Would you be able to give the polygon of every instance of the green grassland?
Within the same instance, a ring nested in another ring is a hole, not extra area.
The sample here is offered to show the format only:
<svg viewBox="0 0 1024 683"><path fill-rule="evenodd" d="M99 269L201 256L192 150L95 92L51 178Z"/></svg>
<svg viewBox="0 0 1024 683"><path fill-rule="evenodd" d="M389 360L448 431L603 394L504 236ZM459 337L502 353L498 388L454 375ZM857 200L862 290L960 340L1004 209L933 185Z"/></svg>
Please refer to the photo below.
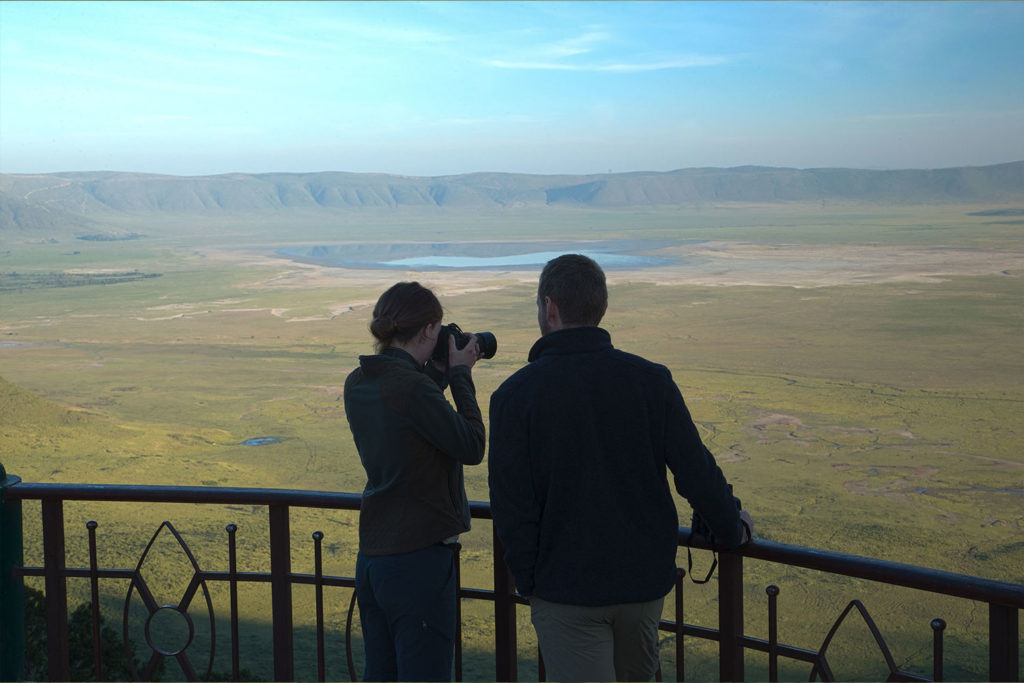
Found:
<svg viewBox="0 0 1024 683"><path fill-rule="evenodd" d="M703 205L644 213L532 210L481 215L340 214L330 223L202 220L108 226L111 232L137 232L147 237L120 242L66 238L6 240L0 246L0 272L33 276L31 287L0 287L0 463L26 481L273 487L359 492L365 480L344 417L340 390L359 353L370 353L369 303L393 280L415 278L440 290L448 321L497 334L499 353L473 369L481 402L520 365L537 335L534 300L536 274L340 271L309 279L310 267L251 255L298 243L601 238L705 239L766 245L1024 252L1024 224L969 214L994 207L805 205ZM924 281L792 286L670 284L612 274L607 326L616 345L669 366L707 443L757 523L757 535L769 539L1020 583L1024 581L1024 280L1013 270L995 275L949 274ZM748 561L747 633L766 637L765 585L781 586L781 639L814 650L849 599L864 599L900 663L930 666L930 619L947 619L947 679L983 680L987 674L985 606ZM238 523L241 570L268 569L266 509L67 504L68 566L86 566L84 523L97 519L104 566L133 567L161 520L172 520L205 568L227 568L226 523ZM325 572L352 576L356 513L293 510L293 571L312 571L312 531L325 531ZM269 588L246 587L242 663L260 676L270 677ZM489 651L493 628L486 604L466 603L467 680L494 677ZM851 626L834 667L843 679L872 678L878 670L864 630ZM463 539L464 584L490 587L489 523L480 522ZM297 677L315 677L310 591L296 587ZM329 595L330 671L343 676L340 640L350 593L339 589ZM714 583L687 587L687 621L714 625ZM714 679L717 665L712 645L688 640L687 679ZM40 562L38 507L26 503L26 562ZM174 586L174 545L154 552L153 581ZM536 676L528 616L520 612L521 677ZM58 286L60 273L120 273L125 281ZM466 469L470 499L487 499L486 466ZM117 624L127 585L105 587L105 608ZM767 678L764 657L750 654L747 679ZM218 670L227 670L226 621L219 622ZM218 619L227 613L225 591L213 587ZM783 677L805 678L810 670L787 664ZM241 445L254 436L281 439L264 446ZM72 582L75 599L84 599L88 586ZM688 524L689 506L679 501L681 521Z"/></svg>

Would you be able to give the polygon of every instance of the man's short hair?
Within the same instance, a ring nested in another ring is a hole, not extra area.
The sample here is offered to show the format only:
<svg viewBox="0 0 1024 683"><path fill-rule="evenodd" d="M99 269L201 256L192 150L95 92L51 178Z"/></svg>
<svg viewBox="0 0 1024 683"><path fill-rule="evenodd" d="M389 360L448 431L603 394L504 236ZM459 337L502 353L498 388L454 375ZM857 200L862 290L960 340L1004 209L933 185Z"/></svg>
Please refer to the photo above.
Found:
<svg viewBox="0 0 1024 683"><path fill-rule="evenodd" d="M548 297L556 303L563 324L574 326L598 326L607 308L608 297L605 274L598 264L592 259L580 254L565 254L549 261L545 266L540 276L538 290L538 302Z"/></svg>

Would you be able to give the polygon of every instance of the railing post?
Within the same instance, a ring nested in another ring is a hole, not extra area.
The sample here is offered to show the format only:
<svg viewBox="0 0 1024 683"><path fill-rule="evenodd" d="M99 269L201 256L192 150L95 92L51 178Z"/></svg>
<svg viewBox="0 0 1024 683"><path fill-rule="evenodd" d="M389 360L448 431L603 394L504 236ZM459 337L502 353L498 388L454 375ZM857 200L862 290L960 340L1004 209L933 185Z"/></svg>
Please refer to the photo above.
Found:
<svg viewBox="0 0 1024 683"><path fill-rule="evenodd" d="M743 634L743 559L741 555L733 553L721 553L718 566L719 598L719 628L720 634L719 653L720 681L744 681L744 650L740 640Z"/></svg>
<svg viewBox="0 0 1024 683"><path fill-rule="evenodd" d="M1019 633L1018 610L1014 607L989 603L989 619L990 681L1020 681L1019 660Z"/></svg>
<svg viewBox="0 0 1024 683"><path fill-rule="evenodd" d="M778 682L778 597L780 590L778 586L772 584L765 589L768 596L768 631L769 653L769 682L774 683Z"/></svg>
<svg viewBox="0 0 1024 683"><path fill-rule="evenodd" d="M238 612L238 584L237 561L237 543L236 539L237 525L230 522L226 527L229 541L229 584L231 639L232 643L231 653L232 661L232 681L240 681L240 654Z"/></svg>
<svg viewBox="0 0 1024 683"><path fill-rule="evenodd" d="M287 505L273 504L269 506L270 547L274 669L275 681L294 681L293 648L293 625L291 591L290 538L289 509Z"/></svg>
<svg viewBox="0 0 1024 683"><path fill-rule="evenodd" d="M7 475L0 463L0 680L8 681L21 680L24 675L25 633L25 606L23 578L14 575L14 568L23 566L22 508L20 500L7 500L6 490L21 481L18 477Z"/></svg>
<svg viewBox="0 0 1024 683"><path fill-rule="evenodd" d="M517 636L515 606L513 596L515 591L513 579L504 562L504 550L495 528L493 533L493 554L494 576L496 668L496 681L517 681Z"/></svg>
<svg viewBox="0 0 1024 683"><path fill-rule="evenodd" d="M944 678L943 673L944 661L943 632L947 626L946 621L940 618L936 618L931 621L931 626L933 630L933 683L941 683Z"/></svg>
<svg viewBox="0 0 1024 683"><path fill-rule="evenodd" d="M65 566L65 543L63 505L62 499L44 499L41 504L42 512L47 644L48 677L50 681L66 681L70 679L66 578L64 574Z"/></svg>
<svg viewBox="0 0 1024 683"><path fill-rule="evenodd" d="M454 680L458 683L463 683L463 649L462 602L461 593L462 589L461 574L461 543L455 543L453 548L454 552L454 563L456 594L455 599L456 625L454 653Z"/></svg>
<svg viewBox="0 0 1024 683"><path fill-rule="evenodd" d="M324 535L320 530L313 532L312 537L314 541L314 577L315 581L316 629L318 676L317 680L322 683L326 680L326 652L324 618L323 577L322 542Z"/></svg>
<svg viewBox="0 0 1024 683"><path fill-rule="evenodd" d="M101 638L99 586L98 560L96 534L97 522L93 520L87 522L89 550L92 621L92 634L94 677L96 681L104 681L102 673L102 649Z"/></svg>
<svg viewBox="0 0 1024 683"><path fill-rule="evenodd" d="M684 578L686 574L686 570L677 567L674 592L675 612L675 645L676 667L676 683L682 683L685 679L684 620Z"/></svg>

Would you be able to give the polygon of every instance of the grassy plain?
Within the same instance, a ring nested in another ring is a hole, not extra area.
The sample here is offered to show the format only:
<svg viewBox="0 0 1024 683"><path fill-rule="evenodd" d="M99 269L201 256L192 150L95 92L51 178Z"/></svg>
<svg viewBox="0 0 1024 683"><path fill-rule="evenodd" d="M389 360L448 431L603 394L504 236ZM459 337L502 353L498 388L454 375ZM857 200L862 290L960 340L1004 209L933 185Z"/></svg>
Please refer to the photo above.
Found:
<svg viewBox="0 0 1024 683"><path fill-rule="evenodd" d="M494 331L499 355L474 369L481 404L522 363L537 334L533 301L536 271L404 272L321 268L272 257L273 248L304 243L582 239L708 240L667 251L685 259L678 267L609 272L611 303L605 323L617 345L669 366L705 439L767 539L1024 583L1024 278L1024 223L968 214L993 207L825 205L699 206L645 213L535 210L484 215L340 214L335 222L203 219L110 225L148 236L124 242L6 238L0 248L0 273L33 274L31 287L0 287L0 462L25 481L180 484L360 491L364 480L340 402L344 377L371 347L367 326L372 302L394 280L416 278L439 291L449 319L468 329ZM930 666L930 619L947 619L947 679L982 680L986 677L985 610L979 605L748 561L747 633L765 637L764 585L781 586L781 639L814 650L849 598L863 599L901 662ZM160 521L172 519L205 568L226 568L225 523L238 523L241 569L265 569L266 509L68 504L66 514L72 566L85 566L84 521L100 521L101 563L132 568ZM356 514L293 511L294 571L311 571L313 530L326 533L326 572L352 576ZM242 639L244 665L269 679L269 592L253 586ZM466 604L467 679L493 678L493 661L486 655L493 630L485 605ZM489 525L481 522L463 539L465 584L489 587ZM860 680L878 674L865 634L853 627L841 640L840 677ZM298 677L316 676L308 602L296 610ZM49 273L159 273L114 284L53 287ZM688 640L687 679L707 680L718 674L711 645ZM714 588L687 588L687 621L714 625ZM520 614L521 676L535 676L528 616ZM348 602L348 591L334 591L327 619L335 644ZM38 518L29 506L26 523L27 562L38 562ZM485 466L466 470L470 499L487 499ZM116 623L127 586L109 585L107 608ZM764 658L748 655L748 679L767 678ZM342 677L343 653L334 648L328 669ZM281 441L258 447L241 445L246 439L272 436ZM782 677L806 679L807 667L787 666ZM154 569L156 578L171 586L174 574ZM217 669L230 667L222 644ZM679 501L681 521L690 519L686 501ZM219 616L227 597L215 589Z"/></svg>

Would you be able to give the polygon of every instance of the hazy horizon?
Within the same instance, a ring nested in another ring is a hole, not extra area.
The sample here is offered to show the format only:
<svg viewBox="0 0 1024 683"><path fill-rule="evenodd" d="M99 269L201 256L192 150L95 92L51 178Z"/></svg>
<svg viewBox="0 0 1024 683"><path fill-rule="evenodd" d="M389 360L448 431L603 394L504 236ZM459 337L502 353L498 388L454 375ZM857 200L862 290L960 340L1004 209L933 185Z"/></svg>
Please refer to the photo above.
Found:
<svg viewBox="0 0 1024 683"><path fill-rule="evenodd" d="M153 171L138 171L103 168L61 169L50 171L22 172L16 171L0 171L0 175L18 176L88 174L87 173L161 176L187 178L198 178L231 175L245 176L338 174L391 176L403 178L437 178L479 174L539 176L577 176L582 177L607 175L608 171L596 171L592 173L531 173L491 169L434 175L401 173L384 171L361 172L344 169L328 169L312 171L294 170L284 171L276 170L254 171L239 170L210 173L169 173ZM618 172L612 170L612 174L647 174L670 173L680 171L719 170L732 170L746 167L779 170L810 171L831 170L862 171L939 171L966 168L979 168L1024 162L1023 158L985 164L972 164L957 166L875 168L832 166L810 167L790 167L761 164L740 164L725 166L684 167L660 170L648 169L636 169Z"/></svg>
<svg viewBox="0 0 1024 683"><path fill-rule="evenodd" d="M189 176L246 173L343 171L431 177L481 172L573 175L754 165L791 168L928 169L991 165L1024 159L1024 41L1024 3L924 2L863 3L543 2L308 3L34 2L0 2L0 173L107 171Z"/></svg>

